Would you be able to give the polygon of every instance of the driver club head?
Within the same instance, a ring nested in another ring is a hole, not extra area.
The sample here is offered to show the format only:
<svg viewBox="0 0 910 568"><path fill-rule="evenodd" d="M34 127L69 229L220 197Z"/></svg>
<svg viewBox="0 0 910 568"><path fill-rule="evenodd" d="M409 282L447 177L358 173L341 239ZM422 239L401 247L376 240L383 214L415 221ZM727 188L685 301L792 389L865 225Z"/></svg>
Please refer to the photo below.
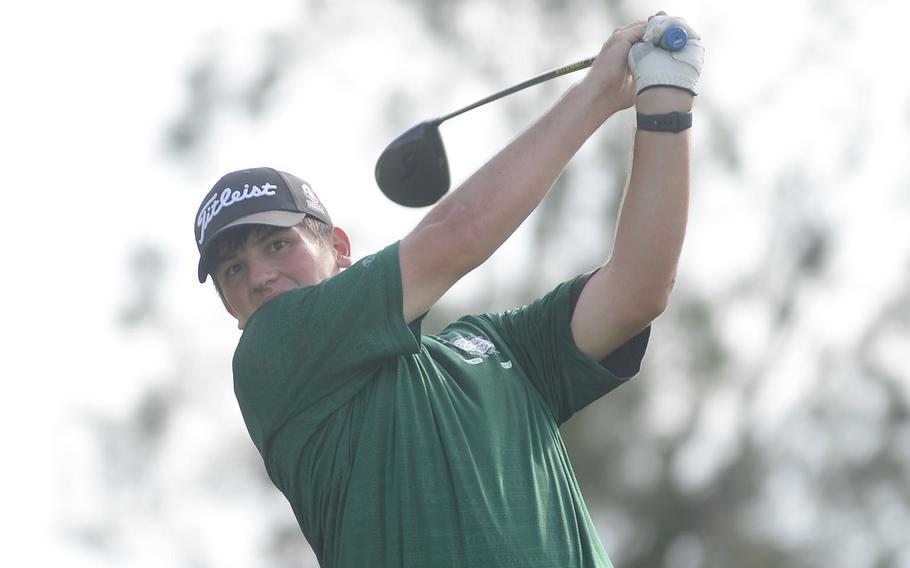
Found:
<svg viewBox="0 0 910 568"><path fill-rule="evenodd" d="M429 120L421 123L409 129L392 141L384 150L376 162L375 175L378 186L387 197L396 203L410 207L425 207L435 203L449 190L450 180L447 158L439 130L439 120Z"/></svg>

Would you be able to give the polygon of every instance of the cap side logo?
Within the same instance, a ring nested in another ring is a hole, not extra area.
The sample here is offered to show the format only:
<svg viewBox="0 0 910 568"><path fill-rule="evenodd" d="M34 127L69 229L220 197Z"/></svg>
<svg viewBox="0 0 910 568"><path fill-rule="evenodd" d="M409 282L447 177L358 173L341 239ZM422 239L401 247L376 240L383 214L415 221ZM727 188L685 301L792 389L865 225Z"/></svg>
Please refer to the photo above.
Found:
<svg viewBox="0 0 910 568"><path fill-rule="evenodd" d="M198 244L203 244L206 229L215 217L225 208L249 199L276 195L275 190L278 186L268 183L260 186L244 184L243 191L237 191L226 187L220 194L216 193L203 205L198 214L196 226L201 229Z"/></svg>
<svg viewBox="0 0 910 568"><path fill-rule="evenodd" d="M328 215L325 208L321 203L318 197L309 184L305 182L301 184L301 188L304 194L306 203L310 209L321 212L324 215Z"/></svg>
<svg viewBox="0 0 910 568"><path fill-rule="evenodd" d="M301 187L307 199L314 202L319 203L319 198L312 189L307 183L302 183Z"/></svg>

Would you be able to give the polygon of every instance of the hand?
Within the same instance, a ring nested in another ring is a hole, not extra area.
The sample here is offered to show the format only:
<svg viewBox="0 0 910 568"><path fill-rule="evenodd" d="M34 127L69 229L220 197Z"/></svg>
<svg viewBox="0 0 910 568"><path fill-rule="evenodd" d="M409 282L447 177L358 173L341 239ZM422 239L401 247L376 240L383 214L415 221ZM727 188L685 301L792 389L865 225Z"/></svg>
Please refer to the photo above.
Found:
<svg viewBox="0 0 910 568"><path fill-rule="evenodd" d="M591 85L604 103L607 110L610 114L632 106L637 92L635 80L629 66L629 55L631 47L641 41L648 23L642 20L614 30L610 38L604 43L589 72L582 81ZM660 12L654 16L665 14Z"/></svg>
<svg viewBox="0 0 910 568"><path fill-rule="evenodd" d="M704 59L704 50L700 37L684 19L662 15L650 19L642 37L629 51L629 66L634 74L637 85L638 94L653 87L670 87L687 91L693 95L697 94L695 88L700 75ZM683 49L676 51L669 51L658 46L665 30L672 25L680 26L687 32L688 41Z"/></svg>

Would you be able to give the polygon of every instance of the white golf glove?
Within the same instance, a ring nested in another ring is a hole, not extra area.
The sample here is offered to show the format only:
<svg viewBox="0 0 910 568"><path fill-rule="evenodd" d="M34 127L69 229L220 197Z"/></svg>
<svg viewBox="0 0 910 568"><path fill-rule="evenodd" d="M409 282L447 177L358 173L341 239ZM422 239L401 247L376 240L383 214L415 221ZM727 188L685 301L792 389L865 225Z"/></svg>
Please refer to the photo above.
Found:
<svg viewBox="0 0 910 568"><path fill-rule="evenodd" d="M680 88L697 95L695 87L700 75L704 59L704 50L700 37L683 18L669 16L655 16L648 23L642 40L631 47L629 54L629 65L637 83L637 94L650 87L665 86ZM672 25L681 26L689 36L685 47L677 51L669 51L660 47L660 42L665 30Z"/></svg>

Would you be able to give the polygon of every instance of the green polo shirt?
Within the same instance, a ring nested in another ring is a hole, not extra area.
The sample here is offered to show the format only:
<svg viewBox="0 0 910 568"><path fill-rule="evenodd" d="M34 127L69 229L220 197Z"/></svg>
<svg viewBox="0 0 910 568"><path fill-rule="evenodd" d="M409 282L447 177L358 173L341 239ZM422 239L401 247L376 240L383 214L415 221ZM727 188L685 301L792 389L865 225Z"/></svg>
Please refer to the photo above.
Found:
<svg viewBox="0 0 910 568"><path fill-rule="evenodd" d="M435 335L421 335L419 321L409 326L403 321L401 279L397 242L320 284L285 293L263 306L250 318L234 356L234 386L244 419L272 481L286 495L302 530L323 567L611 567L587 510L557 427L571 415L625 381L576 349L570 330L571 280L530 305L506 312L463 317ZM632 358L641 359L643 345Z"/></svg>

